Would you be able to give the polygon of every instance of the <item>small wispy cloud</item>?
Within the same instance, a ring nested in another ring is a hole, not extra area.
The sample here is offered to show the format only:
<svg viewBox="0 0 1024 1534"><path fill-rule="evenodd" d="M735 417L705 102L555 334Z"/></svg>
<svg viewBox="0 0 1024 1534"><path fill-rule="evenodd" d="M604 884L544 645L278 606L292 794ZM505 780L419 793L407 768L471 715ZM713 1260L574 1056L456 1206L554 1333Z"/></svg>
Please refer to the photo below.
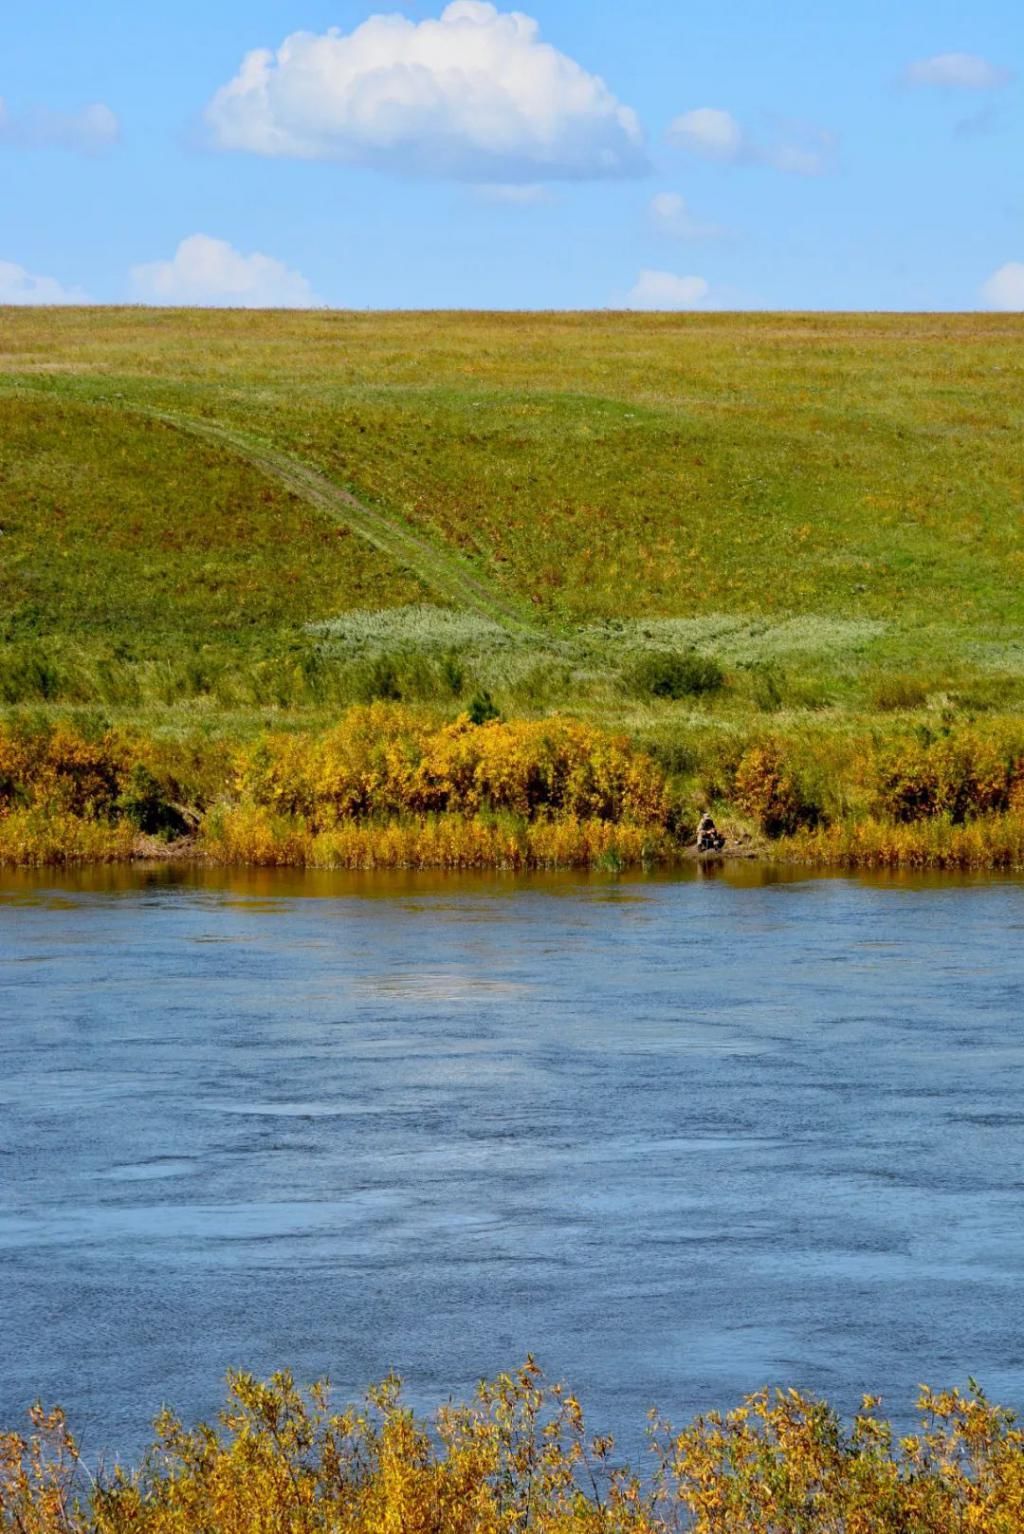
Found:
<svg viewBox="0 0 1024 1534"><path fill-rule="evenodd" d="M689 310L699 307L709 299L711 292L710 284L704 277L695 275L679 275L671 272L644 268L626 296L627 308L660 311L672 311Z"/></svg>
<svg viewBox="0 0 1024 1534"><path fill-rule="evenodd" d="M982 286L981 295L983 302L992 309L1008 312L1024 311L1024 261L1010 261L995 271Z"/></svg>
<svg viewBox="0 0 1024 1534"><path fill-rule="evenodd" d="M94 103L73 112L60 112L44 106L33 106L18 114L12 114L0 97L0 145L24 149L39 149L56 148L87 154L96 154L112 147L120 138L120 124L114 112L106 104Z"/></svg>
<svg viewBox="0 0 1024 1534"><path fill-rule="evenodd" d="M949 89L985 90L998 89L1008 84L1013 77L1010 71L993 63L981 55L963 52L949 52L914 61L906 69L904 79L907 84L918 87L933 87Z"/></svg>
<svg viewBox="0 0 1024 1534"><path fill-rule="evenodd" d="M669 143L699 158L727 166L764 166L783 173L811 177L821 176L835 169L839 142L831 131L798 122L780 121L775 139L763 141L751 135L729 111L720 108L700 107L679 115L671 123L667 135Z"/></svg>
<svg viewBox="0 0 1024 1534"><path fill-rule="evenodd" d="M987 104L978 111L970 114L956 122L953 130L956 138L967 139L986 136L998 131L1000 124L999 115L991 104Z"/></svg>
<svg viewBox="0 0 1024 1534"><path fill-rule="evenodd" d="M89 302L88 295L79 289L65 287L55 278L34 274L22 266L8 261L0 261L0 305L38 305L42 306L84 304Z"/></svg>
<svg viewBox="0 0 1024 1534"><path fill-rule="evenodd" d="M745 135L737 119L729 112L723 109L704 107L691 110L676 117L669 126L668 141L703 158L729 164L737 163L743 159L746 147Z"/></svg>
<svg viewBox="0 0 1024 1534"><path fill-rule="evenodd" d="M557 201L551 188L542 184L492 183L482 183L473 188L473 194L477 199L491 204L523 207L549 205Z"/></svg>
<svg viewBox="0 0 1024 1534"><path fill-rule="evenodd" d="M755 152L763 163L783 173L807 177L817 177L830 174L837 169L839 145L838 136L830 130L793 119L775 119L776 137L773 142L755 146Z"/></svg>
<svg viewBox="0 0 1024 1534"><path fill-rule="evenodd" d="M660 192L653 197L648 206L648 212L651 223L658 233L681 241L698 241L721 238L726 232L722 226L699 219L694 215L687 202L680 194L673 192Z"/></svg>

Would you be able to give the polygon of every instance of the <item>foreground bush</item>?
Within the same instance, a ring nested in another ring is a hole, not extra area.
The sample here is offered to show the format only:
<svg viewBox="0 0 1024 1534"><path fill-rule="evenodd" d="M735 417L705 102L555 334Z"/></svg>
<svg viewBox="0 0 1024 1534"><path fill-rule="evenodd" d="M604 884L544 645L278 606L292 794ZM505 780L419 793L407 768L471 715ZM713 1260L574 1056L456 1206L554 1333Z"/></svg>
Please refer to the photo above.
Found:
<svg viewBox="0 0 1024 1534"><path fill-rule="evenodd" d="M738 763L734 778L733 799L767 836L774 838L793 832L806 825L815 825L821 817L820 807L814 795L794 769L779 741L770 740L749 748Z"/></svg>
<svg viewBox="0 0 1024 1534"><path fill-rule="evenodd" d="M1003 812L1013 805L1024 805L1024 759L1019 748L969 729L943 734L936 738L914 739L881 752L875 762L874 785L877 809L897 822L908 823L934 816L944 816L959 825L975 816Z"/></svg>
<svg viewBox="0 0 1024 1534"><path fill-rule="evenodd" d="M234 787L240 801L302 818L317 832L347 821L407 814L507 812L535 820L563 815L637 824L663 824L667 813L664 780L654 763L623 740L568 719L505 722L494 718L475 726L467 715L440 728L426 724L401 707L380 703L350 710L337 727L319 736L297 735L265 737L239 757Z"/></svg>
<svg viewBox="0 0 1024 1534"><path fill-rule="evenodd" d="M0 1529L22 1534L379 1534L682 1534L1017 1534L1024 1525L1024 1438L1010 1413L990 1404L976 1387L969 1394L921 1392L918 1431L899 1440L869 1396L848 1429L827 1404L791 1391L757 1393L728 1414L708 1413L679 1433L655 1415L650 1428L651 1463L631 1470L618 1463L612 1438L589 1435L579 1402L564 1386L546 1385L532 1359L516 1374L481 1385L470 1405L443 1405L430 1425L417 1419L401 1400L399 1381L393 1377L369 1391L362 1405L334 1412L325 1383L301 1392L287 1373L263 1383L245 1374L233 1375L218 1426L187 1428L167 1410L155 1422L155 1442L138 1470L88 1478L62 1412L33 1408L28 1434L0 1434Z"/></svg>

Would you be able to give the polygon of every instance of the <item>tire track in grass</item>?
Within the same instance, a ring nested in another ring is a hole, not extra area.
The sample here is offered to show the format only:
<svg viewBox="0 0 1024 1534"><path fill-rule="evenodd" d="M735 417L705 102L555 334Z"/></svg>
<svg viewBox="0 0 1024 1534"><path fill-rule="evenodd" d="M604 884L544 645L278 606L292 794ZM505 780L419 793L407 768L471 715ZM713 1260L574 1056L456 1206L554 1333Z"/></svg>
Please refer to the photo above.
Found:
<svg viewBox="0 0 1024 1534"><path fill-rule="evenodd" d="M541 632L514 603L492 589L462 556L435 543L396 517L369 506L317 469L241 430L177 412L148 406L66 380L55 386L51 380L38 384L22 379L0 382L0 393L61 400L116 410L159 422L170 428L227 449L391 558L399 567L411 570L433 591L456 606L494 621L508 629L542 638Z"/></svg>

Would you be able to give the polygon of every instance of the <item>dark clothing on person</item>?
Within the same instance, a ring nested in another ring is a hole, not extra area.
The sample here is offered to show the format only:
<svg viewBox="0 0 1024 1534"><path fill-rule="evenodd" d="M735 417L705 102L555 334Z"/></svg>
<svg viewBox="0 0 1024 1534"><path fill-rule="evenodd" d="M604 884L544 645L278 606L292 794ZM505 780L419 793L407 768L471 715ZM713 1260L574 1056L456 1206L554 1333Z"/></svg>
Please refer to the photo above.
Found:
<svg viewBox="0 0 1024 1534"><path fill-rule="evenodd" d="M724 836L718 831L709 812L705 812L699 823L697 833L697 849L699 853L723 850L725 841Z"/></svg>

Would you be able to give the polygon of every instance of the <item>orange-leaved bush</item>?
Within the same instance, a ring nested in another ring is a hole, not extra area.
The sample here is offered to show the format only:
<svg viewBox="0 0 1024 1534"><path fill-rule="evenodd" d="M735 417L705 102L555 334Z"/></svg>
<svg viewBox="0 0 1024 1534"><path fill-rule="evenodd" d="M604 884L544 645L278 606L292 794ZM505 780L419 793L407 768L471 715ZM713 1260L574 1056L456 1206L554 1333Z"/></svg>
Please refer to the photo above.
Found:
<svg viewBox="0 0 1024 1534"><path fill-rule="evenodd" d="M734 777L733 796L738 808L753 819L763 833L772 838L791 833L802 827L817 824L821 813L819 803L796 770L782 744L773 738L750 746L739 761Z"/></svg>
<svg viewBox="0 0 1024 1534"><path fill-rule="evenodd" d="M975 816L1003 812L1020 796L1020 786L1024 777L1024 758L997 739L981 735L974 729L963 729L931 739L910 739L879 752L874 768L875 805L882 814L904 824L936 815L945 815L956 825Z"/></svg>

